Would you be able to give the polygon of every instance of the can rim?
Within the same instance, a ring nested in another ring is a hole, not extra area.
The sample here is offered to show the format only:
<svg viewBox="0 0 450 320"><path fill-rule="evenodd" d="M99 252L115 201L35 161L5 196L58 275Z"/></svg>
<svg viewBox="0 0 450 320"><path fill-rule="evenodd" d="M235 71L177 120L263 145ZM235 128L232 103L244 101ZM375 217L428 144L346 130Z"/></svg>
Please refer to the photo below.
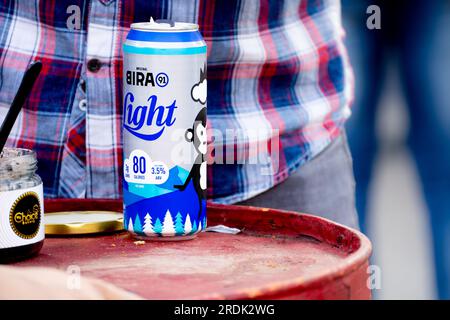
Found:
<svg viewBox="0 0 450 320"><path fill-rule="evenodd" d="M175 22L175 26L173 27L167 27L163 24L148 22L139 22L137 23L132 23L130 27L132 29L147 32L187 32L196 31L200 28L199 27L198 25L193 23Z"/></svg>

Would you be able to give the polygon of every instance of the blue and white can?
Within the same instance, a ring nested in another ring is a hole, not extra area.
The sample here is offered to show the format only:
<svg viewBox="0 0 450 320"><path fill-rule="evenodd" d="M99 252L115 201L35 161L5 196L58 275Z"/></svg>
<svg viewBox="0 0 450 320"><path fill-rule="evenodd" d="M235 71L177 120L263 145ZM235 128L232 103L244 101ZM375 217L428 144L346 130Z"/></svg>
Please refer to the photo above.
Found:
<svg viewBox="0 0 450 320"><path fill-rule="evenodd" d="M152 20L147 23L133 23L123 47L123 174L124 228L136 236L169 240L185 239L191 238L206 227L206 157L207 149L206 126L206 45L196 24Z"/></svg>

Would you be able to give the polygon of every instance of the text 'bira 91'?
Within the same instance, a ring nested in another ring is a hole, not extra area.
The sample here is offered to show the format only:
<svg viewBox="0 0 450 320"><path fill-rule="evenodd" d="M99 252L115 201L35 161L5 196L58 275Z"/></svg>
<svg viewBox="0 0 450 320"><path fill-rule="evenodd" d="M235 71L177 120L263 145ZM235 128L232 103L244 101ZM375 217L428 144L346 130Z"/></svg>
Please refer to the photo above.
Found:
<svg viewBox="0 0 450 320"><path fill-rule="evenodd" d="M126 83L129 85L143 86L147 86L151 85L151 86L155 87L155 85L154 76L152 72L132 71L127 71L126 74Z"/></svg>

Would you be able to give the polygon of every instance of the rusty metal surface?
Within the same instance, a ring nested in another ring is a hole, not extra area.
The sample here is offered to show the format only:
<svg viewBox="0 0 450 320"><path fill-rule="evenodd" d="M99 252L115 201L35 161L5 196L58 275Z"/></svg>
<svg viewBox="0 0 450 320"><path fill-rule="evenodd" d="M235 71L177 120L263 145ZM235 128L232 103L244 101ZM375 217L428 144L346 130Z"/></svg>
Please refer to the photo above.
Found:
<svg viewBox="0 0 450 320"><path fill-rule="evenodd" d="M202 233L195 240L176 242L154 242L136 243L125 233L93 237L47 238L39 256L31 260L16 264L30 266L48 266L65 269L70 265L79 265L83 275L100 278L149 299L253 299L259 298L282 299L370 299L370 292L366 286L368 258L371 249L369 240L361 234L326 220L311 216L266 209L228 206L208 205L209 225L221 223L244 230L241 234L235 235L212 233ZM64 206L66 210L82 210L92 208L92 204L81 202ZM60 210L61 203L46 202L46 211ZM108 204L109 208L96 202L95 208L115 209L119 204Z"/></svg>

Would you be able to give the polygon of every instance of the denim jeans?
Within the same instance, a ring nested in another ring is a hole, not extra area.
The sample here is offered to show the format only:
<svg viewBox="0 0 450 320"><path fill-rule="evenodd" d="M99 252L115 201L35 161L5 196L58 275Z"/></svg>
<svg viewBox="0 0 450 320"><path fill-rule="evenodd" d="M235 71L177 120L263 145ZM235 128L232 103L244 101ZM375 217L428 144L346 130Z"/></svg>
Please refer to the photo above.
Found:
<svg viewBox="0 0 450 320"><path fill-rule="evenodd" d="M345 131L323 151L309 162L297 169L297 171L285 181L266 192L238 204L295 211L317 215L354 228L358 228L358 220L355 205L355 183L353 173L352 162Z"/></svg>
<svg viewBox="0 0 450 320"><path fill-rule="evenodd" d="M399 1L343 0L343 21L347 34L346 43L355 74L355 84L356 94L353 109L353 114L347 124L348 137L354 160L355 177L357 182L356 200L362 231L366 230L366 206L367 196L377 144L375 133L375 122L378 102L388 60L393 55L397 55L400 75L410 117L410 129L408 142L417 165L429 214L433 235L436 275L439 298L450 299L450 36L450 3L444 0L422 1L417 0ZM381 30L369 30L366 26L366 8L372 4L379 4L381 9Z"/></svg>

